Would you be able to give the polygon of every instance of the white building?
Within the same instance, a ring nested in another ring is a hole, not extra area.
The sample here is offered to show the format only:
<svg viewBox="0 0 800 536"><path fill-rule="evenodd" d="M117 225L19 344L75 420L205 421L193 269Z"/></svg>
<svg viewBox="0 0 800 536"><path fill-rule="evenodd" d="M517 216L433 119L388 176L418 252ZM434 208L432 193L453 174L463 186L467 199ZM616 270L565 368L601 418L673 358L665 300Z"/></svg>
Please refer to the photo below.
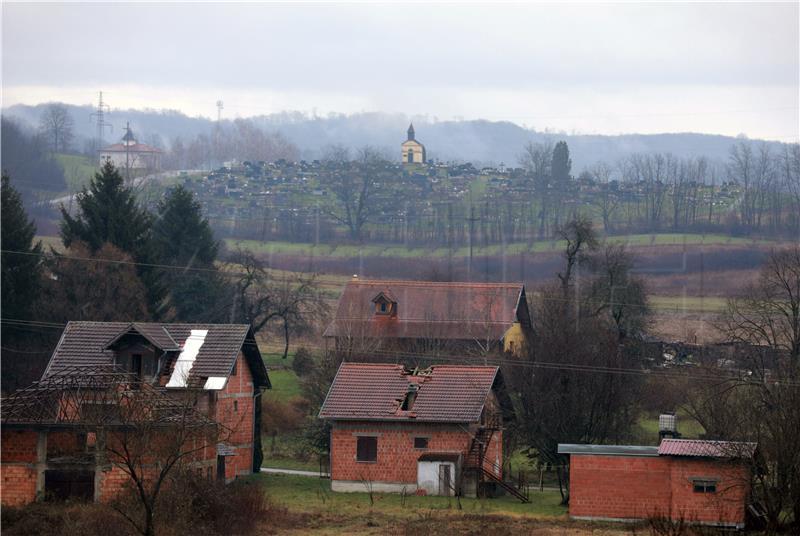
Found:
<svg viewBox="0 0 800 536"><path fill-rule="evenodd" d="M100 161L110 160L117 167L121 169L143 169L155 171L160 170L162 150L145 144L139 143L135 138L130 128L126 128L126 133L121 142L105 147L99 151Z"/></svg>

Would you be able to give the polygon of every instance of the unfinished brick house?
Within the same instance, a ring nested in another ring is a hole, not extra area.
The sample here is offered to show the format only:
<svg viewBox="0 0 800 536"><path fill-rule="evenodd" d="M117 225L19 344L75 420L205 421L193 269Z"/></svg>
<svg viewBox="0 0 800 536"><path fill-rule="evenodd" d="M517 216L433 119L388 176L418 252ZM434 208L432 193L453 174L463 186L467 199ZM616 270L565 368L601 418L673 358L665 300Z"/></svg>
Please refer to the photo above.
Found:
<svg viewBox="0 0 800 536"><path fill-rule="evenodd" d="M364 358L377 351L395 350L423 354L434 354L440 351L469 355L484 354L495 351L521 353L531 333L531 321L524 286L520 284L492 283L455 283L379 280L364 280L354 277L346 286L340 298L334 319L323 334L334 348L356 358Z"/></svg>
<svg viewBox="0 0 800 536"><path fill-rule="evenodd" d="M260 464L260 393L270 386L268 375L249 325L176 324L97 322L69 322L40 381L3 401L2 424L2 504L24 504L41 498L52 497L104 500L113 497L127 481L126 475L106 462L98 445L100 431L121 429L131 424L119 416L132 408L138 411L136 419L151 426L162 426L166 437L179 414L183 422L189 417L193 427L219 426L226 431L214 445L203 445L191 456L192 468L205 476L229 482L239 476L258 471ZM186 400L191 400L191 408L180 408Z"/></svg>
<svg viewBox="0 0 800 536"><path fill-rule="evenodd" d="M659 446L630 446L561 444L558 448L559 453L570 455L570 490L569 513L571 518L591 520L632 521L655 517L665 517L678 521L733 528L743 528L745 524L745 512L750 494L750 460L754 455L756 444L719 441L679 439L663 439Z"/></svg>
<svg viewBox="0 0 800 536"><path fill-rule="evenodd" d="M364 491L368 485L373 491L472 496L489 487L502 487L522 500L527 500L524 494L503 480L503 422L511 416L510 405L498 367L441 365L421 370L409 370L398 364L360 363L344 362L340 367L318 416L331 424L330 451L331 486L334 491Z"/></svg>

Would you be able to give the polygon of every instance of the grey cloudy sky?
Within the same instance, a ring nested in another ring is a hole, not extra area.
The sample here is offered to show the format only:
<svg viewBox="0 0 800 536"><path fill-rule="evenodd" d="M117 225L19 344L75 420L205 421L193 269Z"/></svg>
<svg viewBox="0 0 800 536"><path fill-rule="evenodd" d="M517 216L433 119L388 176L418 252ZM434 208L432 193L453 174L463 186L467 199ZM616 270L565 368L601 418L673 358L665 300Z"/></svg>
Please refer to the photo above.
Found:
<svg viewBox="0 0 800 536"><path fill-rule="evenodd" d="M682 4L630 3L533 4L395 3L191 4L187 3L43 4L2 3L3 106L57 100L79 104L92 102L101 88L113 107L174 108L192 115L215 116L215 101L223 99L227 118L291 110L319 113L373 111L399 112L441 120L454 118L508 120L541 130L546 128L587 133L694 131L798 141L799 61L798 2Z"/></svg>

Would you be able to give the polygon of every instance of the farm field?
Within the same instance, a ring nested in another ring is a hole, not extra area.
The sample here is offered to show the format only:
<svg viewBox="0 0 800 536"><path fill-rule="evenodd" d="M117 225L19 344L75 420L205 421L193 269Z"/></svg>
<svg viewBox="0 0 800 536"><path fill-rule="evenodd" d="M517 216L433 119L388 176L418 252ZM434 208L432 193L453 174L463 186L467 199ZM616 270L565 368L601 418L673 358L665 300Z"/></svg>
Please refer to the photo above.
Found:
<svg viewBox="0 0 800 536"><path fill-rule="evenodd" d="M264 242L252 240L225 239L226 246L230 248L242 247L259 254L267 254L300 255L312 257L321 256L348 257L424 257L443 258L449 255L457 257L469 256L469 247L456 248L451 251L444 247L434 247L430 248L375 244L357 245L350 244L336 245L272 241ZM607 237L608 242L625 244L631 247L686 246L768 246L778 243L770 240L735 237L717 234L669 233L641 234ZM538 241L532 244L522 243L507 244L505 247L497 245L486 247L477 246L473 248L473 255L477 256L544 252L557 252L563 250L564 242L551 240L549 241Z"/></svg>

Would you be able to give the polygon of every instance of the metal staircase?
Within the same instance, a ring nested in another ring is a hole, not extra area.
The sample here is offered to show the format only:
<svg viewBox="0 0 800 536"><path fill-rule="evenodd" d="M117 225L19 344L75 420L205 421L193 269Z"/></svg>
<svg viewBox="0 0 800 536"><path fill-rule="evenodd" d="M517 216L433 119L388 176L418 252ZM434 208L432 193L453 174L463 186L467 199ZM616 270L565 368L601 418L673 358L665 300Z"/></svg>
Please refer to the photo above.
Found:
<svg viewBox="0 0 800 536"><path fill-rule="evenodd" d="M497 476L493 471L486 468L485 454L490 444L494 434L500 427L500 419L487 419L483 426L478 429L473 437L468 451L464 459L462 474L470 472L474 472L476 476L476 486L480 487L481 483L488 482L493 482L524 503L530 503L526 485L519 488ZM502 469L491 463L492 469L502 474Z"/></svg>

